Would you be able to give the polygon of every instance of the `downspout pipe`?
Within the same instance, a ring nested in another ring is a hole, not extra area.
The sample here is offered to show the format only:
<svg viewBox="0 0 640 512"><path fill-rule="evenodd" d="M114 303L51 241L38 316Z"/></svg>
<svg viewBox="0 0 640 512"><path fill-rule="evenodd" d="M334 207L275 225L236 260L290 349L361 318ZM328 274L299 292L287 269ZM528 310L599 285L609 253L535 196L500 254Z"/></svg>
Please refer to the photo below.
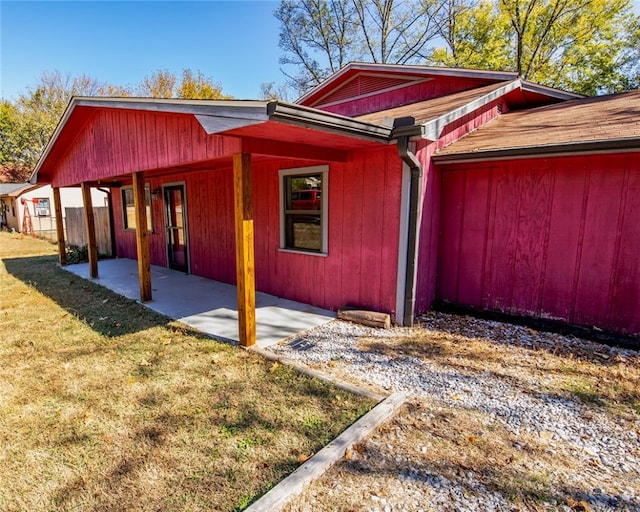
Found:
<svg viewBox="0 0 640 512"><path fill-rule="evenodd" d="M421 164L417 157L409 148L409 136L400 136L397 143L399 155L403 161L410 168L409 208L407 252L405 281L403 326L412 327L414 322L416 298L418 247L421 213L421 196L423 169Z"/></svg>

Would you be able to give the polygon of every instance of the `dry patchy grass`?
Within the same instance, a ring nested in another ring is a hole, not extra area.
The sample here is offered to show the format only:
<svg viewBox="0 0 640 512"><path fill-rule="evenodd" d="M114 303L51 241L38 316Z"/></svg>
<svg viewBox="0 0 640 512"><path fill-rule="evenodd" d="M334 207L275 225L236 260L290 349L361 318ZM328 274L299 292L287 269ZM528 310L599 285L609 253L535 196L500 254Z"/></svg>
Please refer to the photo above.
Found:
<svg viewBox="0 0 640 512"><path fill-rule="evenodd" d="M241 510L298 466L303 457L314 453L373 405L371 401L347 393L235 347L204 336L152 312L142 306L58 268L52 244L0 232L0 285L3 291L0 318L0 509L6 511L31 510Z"/></svg>

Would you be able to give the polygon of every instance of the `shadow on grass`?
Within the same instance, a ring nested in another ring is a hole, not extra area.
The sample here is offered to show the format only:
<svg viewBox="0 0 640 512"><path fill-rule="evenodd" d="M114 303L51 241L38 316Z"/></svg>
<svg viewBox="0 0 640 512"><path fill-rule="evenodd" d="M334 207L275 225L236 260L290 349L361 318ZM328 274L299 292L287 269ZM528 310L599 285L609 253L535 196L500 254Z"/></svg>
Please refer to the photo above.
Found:
<svg viewBox="0 0 640 512"><path fill-rule="evenodd" d="M7 272L57 303L61 307L87 324L95 331L104 336L113 337L139 332L157 326L165 326L173 321L170 318L152 311L133 300L119 295L105 288L59 268L56 256L37 256L35 257L9 258L3 260Z"/></svg>

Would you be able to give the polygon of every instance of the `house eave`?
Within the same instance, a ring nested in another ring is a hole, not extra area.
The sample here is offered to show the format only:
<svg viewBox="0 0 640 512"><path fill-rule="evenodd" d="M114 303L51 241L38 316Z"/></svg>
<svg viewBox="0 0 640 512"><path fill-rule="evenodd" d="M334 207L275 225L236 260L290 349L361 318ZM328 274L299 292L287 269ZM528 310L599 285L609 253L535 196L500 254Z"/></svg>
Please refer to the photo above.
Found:
<svg viewBox="0 0 640 512"><path fill-rule="evenodd" d="M300 105L275 101L268 104L267 109L268 116L270 120L302 127L316 129L321 131L354 137L366 140L388 143L392 132L391 128L363 122L344 116L328 113Z"/></svg>
<svg viewBox="0 0 640 512"><path fill-rule="evenodd" d="M224 133L228 131L273 121L373 141L388 143L391 129L355 120L350 118L284 102L217 100L186 100L143 98L99 98L73 97L70 102L28 181L33 184L37 183L39 173L75 109L79 107L107 108L193 115L207 134Z"/></svg>
<svg viewBox="0 0 640 512"><path fill-rule="evenodd" d="M562 100L568 100L585 98L586 96L561 90L530 82L525 80L521 80L523 90L525 91L543 95Z"/></svg>
<svg viewBox="0 0 640 512"><path fill-rule="evenodd" d="M434 164L447 165L470 162L506 160L520 158L534 158L555 157L573 155L601 154L631 152L640 152L640 138L629 138L625 139L586 141L518 147L443 154L439 155L436 153L433 157Z"/></svg>
<svg viewBox="0 0 640 512"><path fill-rule="evenodd" d="M501 81L508 80L513 80L517 78L517 73L505 71L476 70L472 69L452 68L432 66L368 63L352 62L343 67L330 77L298 98L295 103L299 104L303 103L315 95L318 91L327 87L338 80L344 75L353 70L367 72L379 72L384 71L388 72L406 74L410 73L416 76L423 75L444 76L464 78L474 78Z"/></svg>

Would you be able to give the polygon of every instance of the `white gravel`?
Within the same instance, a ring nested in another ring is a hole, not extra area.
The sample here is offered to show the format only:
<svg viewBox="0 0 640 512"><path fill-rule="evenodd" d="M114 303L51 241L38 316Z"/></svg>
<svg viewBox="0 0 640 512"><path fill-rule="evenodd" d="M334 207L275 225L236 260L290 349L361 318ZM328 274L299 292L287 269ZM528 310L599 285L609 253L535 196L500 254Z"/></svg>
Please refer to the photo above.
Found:
<svg viewBox="0 0 640 512"><path fill-rule="evenodd" d="M429 468L421 467L420 460L414 453L428 447L409 447L400 427L369 439L365 453L348 463L368 476L368 480L342 479L335 475L324 483L324 490L312 489L292 505L290 510L342 510L339 505L326 505L327 497L352 496L356 492L361 498L362 510L394 511L399 510L469 511L556 510L577 511L640 510L640 421L637 415L620 418L572 399L542 392L545 382L545 373L523 375L513 380L500 378L488 371L471 372L433 362L427 357L398 357L378 351L369 352L358 350L358 339L364 337L384 343L385 338L397 336L397 330L379 330L340 321L335 321L306 333L305 338L269 349L277 355L388 391L404 391L419 399L428 399L430 404L480 411L516 436L536 436L547 441L549 453L569 456L581 465L582 471L568 471L562 478L563 483L575 490L576 502L532 503L528 508L516 507L504 493L486 489L472 469L453 481ZM460 331L460 323L464 322L465 335L487 337L499 344L515 344L526 347L574 347L598 352L604 358L638 358L638 352L610 347L586 341L500 323L433 313L423 319L427 328L446 330L450 324ZM433 411L420 410L416 413L427 422ZM375 489L386 489L382 493L366 486L372 481L377 481ZM404 453L411 453L411 461L402 462Z"/></svg>

